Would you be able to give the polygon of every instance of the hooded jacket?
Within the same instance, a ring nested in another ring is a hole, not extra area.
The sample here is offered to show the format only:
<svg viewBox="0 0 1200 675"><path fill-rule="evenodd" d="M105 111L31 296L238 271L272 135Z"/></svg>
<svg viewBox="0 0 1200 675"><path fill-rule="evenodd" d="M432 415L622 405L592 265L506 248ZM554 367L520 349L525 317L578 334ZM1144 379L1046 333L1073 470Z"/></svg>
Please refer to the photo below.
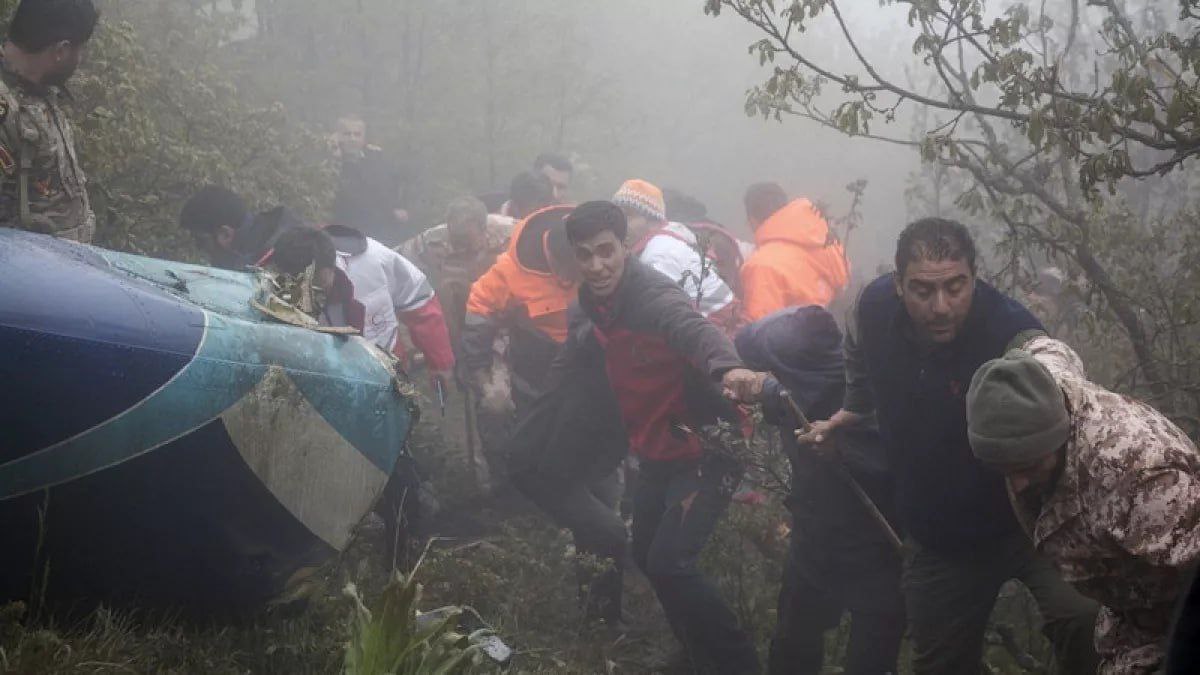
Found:
<svg viewBox="0 0 1200 675"><path fill-rule="evenodd" d="M628 435L630 449L643 460L662 461L697 458L704 452L697 437L683 428L698 429L722 419L735 424L739 421L735 408L722 395L717 381L725 372L742 366L732 344L720 329L694 309L692 301L676 283L640 261L630 257L618 288L609 299L597 299L584 286L578 294L582 315L575 320L564 354L587 353L587 346L576 341L593 339L603 351L606 371ZM591 330L581 329L590 322Z"/></svg>
<svg viewBox="0 0 1200 675"><path fill-rule="evenodd" d="M495 341L502 328L509 332L509 362L515 387L526 389L527 394L538 395L559 346L566 340L568 327L567 309L576 297L578 282L563 280L554 273L550 263L550 241L552 236L566 236L561 222L573 207L553 206L535 212L517 225L508 248L472 286L467 301L463 330L461 360L469 372L485 369L492 365Z"/></svg>
<svg viewBox="0 0 1200 675"><path fill-rule="evenodd" d="M827 307L849 281L850 270L843 246L832 237L828 224L808 199L796 199L778 211L759 226L755 233L757 248L741 269L744 293L744 313L747 321L755 321L786 307L816 305Z"/></svg>
<svg viewBox="0 0 1200 675"><path fill-rule="evenodd" d="M337 247L337 265L353 283L355 297L365 308L363 336L388 351L403 357L403 346L398 335L401 321L409 329L414 345L425 354L430 368L435 371L448 371L454 367L454 357L440 303L424 274L407 259L373 239L352 228L334 225L325 228Z"/></svg>
<svg viewBox="0 0 1200 675"><path fill-rule="evenodd" d="M845 387L843 367L842 335L831 313L816 306L786 308L741 329L735 341L740 356L750 368L768 371L773 375L765 383L761 404L766 422L780 426L782 446L792 468L792 479L787 503L793 519L793 535L806 544L793 552L799 563L809 570L831 570L843 564L861 564L865 561L898 563L890 543L833 463L838 462L856 480L895 527L896 523L885 450L875 426L864 425L836 432L837 457L821 457L808 448L800 448L791 431L801 425L782 396L785 390L809 420L827 419L840 408Z"/></svg>

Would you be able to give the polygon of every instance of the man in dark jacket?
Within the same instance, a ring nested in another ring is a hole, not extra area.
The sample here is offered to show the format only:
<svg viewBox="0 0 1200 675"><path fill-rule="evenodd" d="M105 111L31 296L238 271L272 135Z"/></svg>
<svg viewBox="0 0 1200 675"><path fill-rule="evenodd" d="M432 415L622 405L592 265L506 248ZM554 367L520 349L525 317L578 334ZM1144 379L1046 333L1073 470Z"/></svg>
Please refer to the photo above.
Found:
<svg viewBox="0 0 1200 675"><path fill-rule="evenodd" d="M334 222L355 228L390 247L398 245L417 233L411 226L409 215L403 204L405 179L400 169L381 148L367 143L367 130L365 121L357 115L347 115L338 120L335 136L335 153L340 162L339 179L333 207Z"/></svg>
<svg viewBox="0 0 1200 675"><path fill-rule="evenodd" d="M743 328L735 341L739 353L748 366L770 372L761 399L766 421L781 427L782 445L792 467L790 491L786 503L792 515L792 527L779 598L777 624L770 651L769 670L770 675L816 675L822 671L825 631L837 626L845 609L853 617L844 670L849 675L882 675L896 672L897 657L905 626L903 598L900 589L900 558L889 538L846 481L846 472L858 482L888 519L894 521L888 470L880 437L871 424L838 431L836 456L822 457L810 448L799 448L792 430L803 427L783 395L790 397L808 419L824 419L839 409L845 392L841 334L831 313L818 306L785 308Z"/></svg>
<svg viewBox="0 0 1200 675"><path fill-rule="evenodd" d="M978 367L1042 331L1042 326L1023 306L976 278L975 245L963 224L932 217L911 223L898 238L895 273L878 278L864 290L852 314L846 341L846 396L842 409L801 438L801 442L821 445L834 429L856 425L875 413L893 471L897 511L909 538L904 571L904 588L916 674L962 675L979 672L984 632L999 588L1010 579L1020 580L1034 595L1045 619L1043 631L1054 645L1060 673L1095 673L1098 660L1091 640L1098 606L1069 587L1049 562L1035 553L1012 513L1003 477L974 459L967 434L965 394Z"/></svg>
<svg viewBox="0 0 1200 675"><path fill-rule="evenodd" d="M208 257L212 265L226 269L239 270L248 266L260 266L265 263L279 237L287 231L305 225L296 215L282 206L253 215L241 197L227 188L211 185L201 189L185 203L180 216L180 225L192 233L198 246Z"/></svg>
<svg viewBox="0 0 1200 675"><path fill-rule="evenodd" d="M757 672L758 664L753 645L716 589L699 571L696 562L741 479L741 468L736 458L702 441L696 432L722 423L737 425L737 412L727 399L751 402L759 396L765 375L745 369L727 337L694 309L690 298L671 280L629 256L624 242L628 227L620 208L610 202L588 202L577 207L566 219L566 228L583 276L578 302L584 316L577 318L568 335L566 352L591 344L603 350L608 379L618 405L632 452L639 458L641 467L634 490L632 534L634 561L646 573L674 631L698 669L732 675Z"/></svg>

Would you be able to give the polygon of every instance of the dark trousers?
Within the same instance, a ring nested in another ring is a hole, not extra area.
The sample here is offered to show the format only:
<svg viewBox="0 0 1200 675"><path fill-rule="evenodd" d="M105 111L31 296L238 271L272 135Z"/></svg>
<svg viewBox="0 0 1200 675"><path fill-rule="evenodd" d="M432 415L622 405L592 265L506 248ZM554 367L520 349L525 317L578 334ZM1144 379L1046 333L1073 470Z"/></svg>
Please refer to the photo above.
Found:
<svg viewBox="0 0 1200 675"><path fill-rule="evenodd" d="M580 482L566 487L548 484L545 479L531 476L513 476L513 483L557 524L572 531L577 553L594 557L598 565L581 563L578 570L580 597L586 616L613 624L620 620L621 612L624 560L628 537L625 525L616 510L621 491L621 482L615 471L609 475L589 483Z"/></svg>
<svg viewBox="0 0 1200 675"><path fill-rule="evenodd" d="M1027 587L1037 602L1043 618L1043 632L1053 645L1059 673L1066 675L1093 675L1099 665L1093 640L1098 604L1081 595L1065 582L1049 562L1035 552L1023 533L1017 532L1001 541L954 555L943 554L925 548L910 540L906 557L903 584L913 645L913 672L918 675L972 675L980 672L984 633L1000 587L1010 579L1017 579Z"/></svg>
<svg viewBox="0 0 1200 675"><path fill-rule="evenodd" d="M904 602L900 587L900 560L888 550L876 551L864 548L864 555L856 559L821 560L821 551L811 550L819 544L804 542L794 535L785 562L778 604L778 619L770 650L768 672L772 675L817 675L822 672L824 657L824 633L837 626L845 610L851 614L851 630L844 668L846 675L883 675L897 672L897 658L905 627Z"/></svg>
<svg viewBox="0 0 1200 675"><path fill-rule="evenodd" d="M632 544L634 559L649 579L676 637L682 642L697 670L728 675L758 672L757 656L751 640L739 627L736 616L722 599L714 585L702 576L697 566L698 559L741 479L741 467L731 459L711 454L703 460L642 461L636 483L633 507Z"/></svg>

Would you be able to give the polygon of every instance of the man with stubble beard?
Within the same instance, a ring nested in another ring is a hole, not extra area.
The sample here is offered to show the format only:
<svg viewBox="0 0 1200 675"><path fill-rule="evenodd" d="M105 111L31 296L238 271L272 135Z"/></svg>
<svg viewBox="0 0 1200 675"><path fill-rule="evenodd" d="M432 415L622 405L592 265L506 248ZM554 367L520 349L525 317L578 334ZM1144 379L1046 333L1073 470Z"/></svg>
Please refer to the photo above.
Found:
<svg viewBox="0 0 1200 675"><path fill-rule="evenodd" d="M843 409L799 438L801 442L820 446L838 428L861 423L875 414L893 475L897 512L907 534L903 586L913 649L913 669L916 674L961 675L979 673L985 629L999 590L1010 579L1020 580L1035 597L1045 621L1043 631L1053 644L1060 673L1096 673L1097 659L1091 638L1099 607L1070 587L1047 559L1037 554L1021 529L1010 505L1003 476L974 458L968 437L966 395L973 375L984 364L1045 331L1026 308L976 277L976 248L962 223L929 217L910 224L901 234L896 249L896 273L881 276L864 290L850 316L845 348L847 388Z"/></svg>

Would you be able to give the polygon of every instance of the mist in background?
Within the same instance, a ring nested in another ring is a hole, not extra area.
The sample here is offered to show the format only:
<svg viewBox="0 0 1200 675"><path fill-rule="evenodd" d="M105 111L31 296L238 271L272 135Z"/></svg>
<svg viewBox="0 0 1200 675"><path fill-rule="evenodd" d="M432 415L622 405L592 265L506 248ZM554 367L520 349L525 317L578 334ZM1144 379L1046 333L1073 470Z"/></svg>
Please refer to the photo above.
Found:
<svg viewBox="0 0 1200 675"><path fill-rule="evenodd" d="M860 209L864 223L849 241L855 268L865 275L891 256L895 235L906 221L905 185L920 160L911 149L848 137L803 119L763 120L745 115L746 90L770 74L746 48L760 36L736 16L705 16L701 0L578 2L522 1L449 3L432 0L398 3L381 0L335 0L319 3L261 0L243 2L233 14L242 22L224 55L247 96L281 100L291 117L312 128L329 130L339 114L360 113L369 121L369 137L402 163L410 183L411 211L422 224L435 225L446 203L457 194L501 189L541 151L559 151L578 164L572 199L607 198L625 178L639 177L692 194L707 205L711 216L748 238L740 196L753 181L777 181L793 196L805 196L826 207L831 217L844 216L852 200L845 186L861 178L869 181ZM872 5L867 15L874 34L861 37L877 54L904 56L905 50L892 26L904 17ZM829 35L830 61L852 67L848 54L836 53L843 41ZM835 26L817 24L807 39L816 40ZM908 130L902 116L888 131L905 137Z"/></svg>

